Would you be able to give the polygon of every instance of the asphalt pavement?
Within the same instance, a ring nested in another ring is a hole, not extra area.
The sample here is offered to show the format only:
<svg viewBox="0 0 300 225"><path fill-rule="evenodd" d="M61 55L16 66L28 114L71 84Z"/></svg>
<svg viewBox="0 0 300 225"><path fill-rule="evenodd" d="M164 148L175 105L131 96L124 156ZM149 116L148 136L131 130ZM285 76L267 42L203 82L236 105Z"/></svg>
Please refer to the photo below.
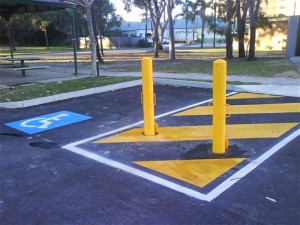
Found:
<svg viewBox="0 0 300 225"><path fill-rule="evenodd" d="M299 179L300 172L298 147L300 143L299 111L299 78L255 78L260 85L227 85L227 99L230 115L227 119L226 134L229 140L229 147L224 155L212 154L211 108L207 105L212 101L212 83L205 82L174 80L175 74L155 74L155 91L156 97L155 120L159 127L157 136L145 137L143 133L143 114L141 102L141 80L43 98L19 102L0 103L0 223L6 225L96 224L127 224L198 224L213 225L217 224L250 225L300 224ZM73 68L62 65L42 71L31 71L29 76L21 77L14 70L13 74L1 73L1 86L7 87L19 84L41 83L88 77L89 68L82 67L80 76L73 76ZM229 76L230 81L255 81L253 76ZM210 75L198 74L202 79L211 79ZM123 73L112 73L107 75L125 76L129 74ZM140 76L139 72L130 75ZM186 74L191 78L196 75Z"/></svg>
<svg viewBox="0 0 300 225"><path fill-rule="evenodd" d="M230 146L225 155L214 155L211 151L210 129L212 120L207 107L213 95L210 88L188 87L157 84L155 88L157 103L155 107L156 121L159 127L158 136L146 140L141 131L143 116L140 100L141 89L139 85L96 94L17 109L1 108L0 139L0 172L0 224L101 224L250 224L300 224L299 183L299 98L228 91L227 103L231 105L231 114L227 121ZM131 136L126 134L138 129L136 140L130 140ZM171 129L176 129L175 133L167 134ZM195 134L189 131L196 128Z"/></svg>

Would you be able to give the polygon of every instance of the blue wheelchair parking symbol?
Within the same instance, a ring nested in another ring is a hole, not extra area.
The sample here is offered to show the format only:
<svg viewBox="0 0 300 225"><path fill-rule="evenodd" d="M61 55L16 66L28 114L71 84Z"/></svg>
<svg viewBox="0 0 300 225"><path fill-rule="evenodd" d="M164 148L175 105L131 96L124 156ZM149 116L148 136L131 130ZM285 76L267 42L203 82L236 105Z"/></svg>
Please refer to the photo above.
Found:
<svg viewBox="0 0 300 225"><path fill-rule="evenodd" d="M86 120L93 118L92 117L75 113L68 111L61 111L59 112L53 113L40 116L32 118L21 120L13 122L7 123L5 125L24 132L28 134L33 134L52 129L68 125L74 123Z"/></svg>

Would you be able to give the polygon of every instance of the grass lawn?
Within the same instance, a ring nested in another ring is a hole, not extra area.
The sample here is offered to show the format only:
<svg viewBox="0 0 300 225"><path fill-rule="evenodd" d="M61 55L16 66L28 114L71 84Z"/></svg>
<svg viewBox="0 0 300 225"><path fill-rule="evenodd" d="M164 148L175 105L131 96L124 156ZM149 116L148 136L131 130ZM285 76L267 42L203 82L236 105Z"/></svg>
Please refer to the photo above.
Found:
<svg viewBox="0 0 300 225"><path fill-rule="evenodd" d="M153 58L153 67L154 72L165 72L181 74L186 73L193 73L212 74L212 64L215 59L224 59L225 55L225 49L219 48L215 49L211 48L209 49L199 49L177 50L176 53L176 60L172 61L168 59L168 52L161 51L158 58L153 57L153 51L149 51L141 53L129 54L123 54L119 55L117 54L109 55L108 53L104 59L105 62L104 67L110 69L127 72L134 71L140 71L140 61L142 57L149 56ZM291 72L295 75L297 73L293 65L284 58L284 53L279 51L268 51L270 52L262 51L257 51L257 61L248 61L245 59L234 58L227 61L229 75L243 75L266 76L278 75L278 74L286 72ZM234 55L237 55L236 51Z"/></svg>
<svg viewBox="0 0 300 225"><path fill-rule="evenodd" d="M86 89L95 87L99 87L111 84L119 83L138 79L140 78L128 77L96 77L94 78L85 78L76 80L56 82L44 84L37 84L25 86L17 86L10 88L0 89L0 102L5 102L26 100L41 97L49 96L68 92Z"/></svg>
<svg viewBox="0 0 300 225"><path fill-rule="evenodd" d="M104 60L105 63L102 68L115 71L134 72L140 71L140 61L142 57L149 56L153 58L154 72L185 73L193 73L212 74L212 62L216 59L225 59L225 48L191 48L189 49L176 49L176 60L171 62L168 58L168 52L164 51L160 51L158 58L154 58L152 49L146 49L143 51L131 53L123 53L122 51L116 54L114 50L104 50L105 55ZM266 76L270 76L289 71L296 73L294 66L284 58L284 52L280 51L256 51L258 61L248 61L244 59L240 59L236 58L228 60L228 75L243 75ZM17 47L16 55L21 54L35 54L49 52L49 53L58 52L68 52L72 51L72 48L65 46L54 47L47 50L46 47ZM40 62L51 63L69 62L73 61L73 55L65 56L53 56L45 54ZM85 63L90 63L90 55L78 55L78 62ZM9 54L9 48L0 47L0 55L4 56ZM235 50L234 54L236 57L237 53Z"/></svg>

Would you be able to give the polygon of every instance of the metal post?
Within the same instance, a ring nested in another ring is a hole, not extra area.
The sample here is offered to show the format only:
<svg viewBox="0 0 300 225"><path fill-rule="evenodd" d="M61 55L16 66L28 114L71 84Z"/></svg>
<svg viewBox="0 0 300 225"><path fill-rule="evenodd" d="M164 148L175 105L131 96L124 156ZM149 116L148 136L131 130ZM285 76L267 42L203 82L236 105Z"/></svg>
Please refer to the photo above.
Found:
<svg viewBox="0 0 300 225"><path fill-rule="evenodd" d="M96 64L97 70L97 76L99 76L99 62L97 60Z"/></svg>
<svg viewBox="0 0 300 225"><path fill-rule="evenodd" d="M215 39L216 33L216 10L217 4L218 3L214 2L214 7L213 5L214 9L214 20L213 27L214 25L214 30L213 33L214 31L213 42L213 47L215 47L216 37Z"/></svg>
<svg viewBox="0 0 300 225"><path fill-rule="evenodd" d="M67 8L66 10L72 18L72 40L74 56L74 63L75 71L74 75L78 75L77 62L77 45L76 28L76 13L75 9L73 9Z"/></svg>
<svg viewBox="0 0 300 225"><path fill-rule="evenodd" d="M73 75L78 75L77 60L77 43L76 26L76 12L74 8L72 18L72 26L73 40L73 44L74 58L75 74Z"/></svg>
<svg viewBox="0 0 300 225"><path fill-rule="evenodd" d="M144 123L144 135L147 136L153 136L157 134L158 127L157 126L154 120L154 115L155 95L153 89L153 74L152 59L149 57L143 57L141 61L142 73L142 94L141 96L143 105Z"/></svg>
<svg viewBox="0 0 300 225"><path fill-rule="evenodd" d="M221 154L225 153L226 149L228 146L228 141L225 135L226 117L226 85L227 63L225 60L219 59L213 62L213 126L212 137L213 135L212 142L212 152L215 154Z"/></svg>
<svg viewBox="0 0 300 225"><path fill-rule="evenodd" d="M8 25L8 30L9 44L10 50L11 58L14 58L13 51L13 46L11 45L13 45L12 41L13 43L12 36L12 31L10 23Z"/></svg>

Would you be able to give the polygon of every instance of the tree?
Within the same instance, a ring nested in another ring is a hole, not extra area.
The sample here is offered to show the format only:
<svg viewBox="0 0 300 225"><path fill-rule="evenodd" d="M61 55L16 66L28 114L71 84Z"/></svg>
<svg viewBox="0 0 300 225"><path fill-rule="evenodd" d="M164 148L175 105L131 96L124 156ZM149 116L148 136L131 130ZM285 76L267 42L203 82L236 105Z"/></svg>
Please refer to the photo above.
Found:
<svg viewBox="0 0 300 225"><path fill-rule="evenodd" d="M50 22L48 21L50 20L43 19L40 17L33 17L33 18L32 22L34 26L38 27L38 29L39 29L44 33L45 37L45 41L47 49L49 49L49 40L48 35L47 28Z"/></svg>
<svg viewBox="0 0 300 225"><path fill-rule="evenodd" d="M188 23L188 7L189 1L187 0L185 0L184 4L182 1L181 4L183 4L182 8L181 12L182 10L182 12L176 15L174 19L176 19L178 17L183 17L185 20L185 43L188 44L188 29L187 31Z"/></svg>
<svg viewBox="0 0 300 225"><path fill-rule="evenodd" d="M232 27L233 9L232 11L233 5L233 1L231 0L226 0L226 29L225 33L226 39L226 58L228 59L233 58L233 40Z"/></svg>
<svg viewBox="0 0 300 225"><path fill-rule="evenodd" d="M198 10L199 4L200 3L196 2L188 1L187 4L186 19L192 23L193 25L193 43L195 39L194 35L195 33L195 22L198 15L200 15L200 10Z"/></svg>
<svg viewBox="0 0 300 225"><path fill-rule="evenodd" d="M211 5L211 1L209 2L204 1L206 0L197 0L197 2L200 6L200 9L199 14L201 18L202 23L201 30L201 48L203 48L204 38L204 31L206 23L207 18L206 15L206 9L210 7Z"/></svg>
<svg viewBox="0 0 300 225"><path fill-rule="evenodd" d="M247 2L249 5L249 16L250 34L250 38L249 53L248 60L255 60L255 50L256 32L257 22L261 0L247 0Z"/></svg>
<svg viewBox="0 0 300 225"><path fill-rule="evenodd" d="M161 21L162 15L166 5L164 0L123 0L124 4L125 4L125 8L128 12L131 10L131 6L134 5L140 8L145 9L145 8L149 11L151 20L153 25L153 30L154 50L154 57L159 57L159 49L161 46L159 35L159 28Z"/></svg>
<svg viewBox="0 0 300 225"><path fill-rule="evenodd" d="M101 56L104 56L103 45L103 36L109 36L114 33L110 30L114 29L114 30L121 25L121 18L120 16L116 14L116 10L113 4L108 0L95 0L92 6L92 9L93 23L95 39L98 40L98 37L100 38L100 47L98 41L96 43L96 49L98 62L103 62L103 60Z"/></svg>
<svg viewBox="0 0 300 225"><path fill-rule="evenodd" d="M175 60L175 54L174 37L174 29L173 22L172 11L174 7L174 2L171 0L167 0L167 10L169 25L169 39L170 37L169 46L169 59L171 60Z"/></svg>
<svg viewBox="0 0 300 225"><path fill-rule="evenodd" d="M97 22L96 18L98 13L96 9L95 8L94 6L92 9L93 28L94 36L94 37L96 41L96 54L98 62L99 63L103 63L103 61L102 57L104 54L103 55L103 51L102 49L102 53L101 55L98 39L98 33L101 34L97 28ZM101 5L99 8L100 14L101 16ZM102 43L102 37L101 39L101 45Z"/></svg>
<svg viewBox="0 0 300 225"><path fill-rule="evenodd" d="M213 36L214 34L213 39L213 47L215 47L216 37L215 38L216 34L216 14L217 4L215 1L213 4L213 9L212 7L213 13Z"/></svg>
<svg viewBox="0 0 300 225"><path fill-rule="evenodd" d="M148 11L146 7L145 8L145 41L147 41L148 35Z"/></svg>
<svg viewBox="0 0 300 225"><path fill-rule="evenodd" d="M92 5L94 1L95 0L67 0L76 4L77 4L85 9L87 24L88 26L89 36L91 44L91 60L92 66L91 75L93 76L97 76L97 72L96 57L97 59L96 50L96 41L93 27L92 12Z"/></svg>

